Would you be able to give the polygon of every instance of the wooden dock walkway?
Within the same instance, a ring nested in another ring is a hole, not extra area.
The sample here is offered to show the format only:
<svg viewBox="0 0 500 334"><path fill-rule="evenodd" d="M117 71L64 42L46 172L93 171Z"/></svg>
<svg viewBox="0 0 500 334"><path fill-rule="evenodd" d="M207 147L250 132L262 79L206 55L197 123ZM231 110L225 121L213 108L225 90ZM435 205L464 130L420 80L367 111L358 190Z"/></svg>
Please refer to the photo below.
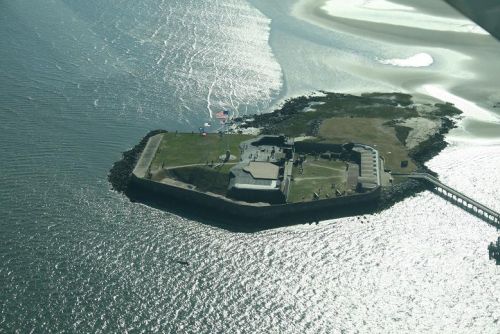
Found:
<svg viewBox="0 0 500 334"><path fill-rule="evenodd" d="M446 185L435 177L427 173L414 173L410 174L393 174L423 181L433 185L438 193L443 197L452 203L472 213L500 229L500 214L456 190Z"/></svg>

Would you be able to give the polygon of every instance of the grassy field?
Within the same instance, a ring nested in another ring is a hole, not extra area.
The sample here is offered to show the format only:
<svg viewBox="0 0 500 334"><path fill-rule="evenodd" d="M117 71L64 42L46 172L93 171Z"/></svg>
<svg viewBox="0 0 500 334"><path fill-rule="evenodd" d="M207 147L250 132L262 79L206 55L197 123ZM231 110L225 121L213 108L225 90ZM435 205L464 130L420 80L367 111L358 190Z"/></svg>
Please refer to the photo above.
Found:
<svg viewBox="0 0 500 334"><path fill-rule="evenodd" d="M180 134L170 133L165 134L162 142L152 163L151 170L155 170L162 167L166 168L170 168L178 166L194 165L198 164L205 165L207 161L217 163L219 160L219 156L224 155L228 149L236 158L235 162L239 161L240 155L239 144L244 141L254 137L254 136L233 134L220 137L218 134L210 134L203 136L197 133L193 134L185 133Z"/></svg>
<svg viewBox="0 0 500 334"><path fill-rule="evenodd" d="M332 118L323 121L320 128L320 137L325 140L339 143L348 142L365 143L374 146L384 158L386 163L386 167L396 172L412 172L416 167L408 155L408 151L397 137L396 130L392 127L384 125L386 119L374 118L353 118L343 117L341 118ZM409 161L408 167L401 169L401 160Z"/></svg>
<svg viewBox="0 0 500 334"><path fill-rule="evenodd" d="M239 143L253 137L248 135L225 135L221 137L217 134L210 134L203 136L197 133L193 134L185 133L166 133L163 138L156 155L152 162L151 169L153 172L153 179L160 181L167 176L195 186L200 190L209 191L223 195L226 194L229 181L229 170L239 161L240 155ZM230 150L231 154L237 158L225 164L219 165L219 157L226 154L226 150ZM214 165L211 164L213 160Z"/></svg>
<svg viewBox="0 0 500 334"><path fill-rule="evenodd" d="M304 97L293 99L284 104L281 111L269 114L263 114L255 116L255 120L249 126L259 127L264 126L264 133L276 134L283 133L289 136L314 135L314 130L315 124L319 121L333 117L347 117L380 118L386 119L387 121L402 118L402 119L420 116L417 108L413 106L413 101L411 95L396 93L374 93L357 96L345 94L330 93L326 93L325 96L318 96ZM311 102L320 103L313 106L314 111L302 112L303 109L308 107ZM446 106L447 111L451 112L450 106ZM436 110L440 109L436 105Z"/></svg>
<svg viewBox="0 0 500 334"><path fill-rule="evenodd" d="M343 142L349 140L376 146L386 161L386 166L394 171L405 172L411 172L416 168L414 162L409 158L408 151L405 147L408 136L412 128L403 125L404 121L413 118L423 118L435 121L449 120L461 114L460 110L450 103L423 104L414 101L411 95L400 93L371 93L358 96L348 94L321 92L325 95L303 96L287 100L280 109L273 112L254 116L254 121L247 122L247 126L261 128L264 134L285 134L291 137L301 136L305 135L319 137L324 136L326 141L338 141ZM435 147L425 147L427 138L422 138L420 143L425 145L418 150L425 152L435 152ZM401 168L401 160L408 160L409 164L407 168ZM320 126L324 121L336 118L337 122L332 121L327 125ZM421 153L418 158L420 163L425 155ZM441 141L432 139L429 143L435 143ZM411 154L415 159L415 150ZM431 132L429 138L434 138Z"/></svg>
<svg viewBox="0 0 500 334"><path fill-rule="evenodd" d="M225 166L222 168L213 168L202 166L189 167L173 169L168 171L168 176L183 182L196 186L198 190L207 191L223 195L226 195L229 182L229 170L233 165L229 166Z"/></svg>
<svg viewBox="0 0 500 334"><path fill-rule="evenodd" d="M334 197L335 189L331 187L333 183L340 192L346 188L346 182L345 163L341 161L330 161L322 159L316 160L312 157L308 157L308 160L303 165L303 173L300 173L298 167L294 167L292 174L293 178L288 199L289 202L297 202L313 200L313 193L317 193L321 198Z"/></svg>

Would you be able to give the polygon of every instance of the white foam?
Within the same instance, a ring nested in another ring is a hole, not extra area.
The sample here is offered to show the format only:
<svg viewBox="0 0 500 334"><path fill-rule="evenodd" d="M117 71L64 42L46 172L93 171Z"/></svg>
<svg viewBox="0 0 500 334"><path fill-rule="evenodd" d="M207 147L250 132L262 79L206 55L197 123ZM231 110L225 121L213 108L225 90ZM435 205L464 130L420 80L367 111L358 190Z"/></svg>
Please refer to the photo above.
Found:
<svg viewBox="0 0 500 334"><path fill-rule="evenodd" d="M426 53L419 53L407 58L383 59L378 59L379 62L386 65L391 65L401 67L427 67L433 64L434 60L432 56Z"/></svg>
<svg viewBox="0 0 500 334"><path fill-rule="evenodd" d="M417 11L417 9L409 6L405 6L397 4L384 0L328 0L321 8L327 13L332 16L378 23L382 23L401 26L431 30L446 31L480 34L488 35L489 33L468 19L461 19L437 16Z"/></svg>

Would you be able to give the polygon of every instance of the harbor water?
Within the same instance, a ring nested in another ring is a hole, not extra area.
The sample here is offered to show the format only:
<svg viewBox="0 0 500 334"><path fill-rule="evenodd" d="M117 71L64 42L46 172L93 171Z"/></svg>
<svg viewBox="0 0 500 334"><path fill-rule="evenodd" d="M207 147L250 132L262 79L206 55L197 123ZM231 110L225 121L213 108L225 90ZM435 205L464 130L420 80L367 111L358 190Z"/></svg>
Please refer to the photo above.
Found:
<svg viewBox="0 0 500 334"><path fill-rule="evenodd" d="M447 100L463 108L465 117L448 137L449 147L427 164L443 182L500 212L500 84L496 76L500 67L500 44L452 9L425 0L417 7L410 1L375 1L371 9L356 5L341 7L341 1L198 0L126 1L27 0L0 2L0 333L106 333L110 332L205 333L498 333L500 329L500 268L488 259L487 245L498 238L496 229L432 193L423 192L379 213L249 233L231 232L208 222L192 220L130 201L111 189L106 177L113 163L152 129L192 131L223 109L236 116L270 111L285 98L322 90L356 93L368 91L405 91L427 101ZM381 24L370 10L406 11L416 15L414 24ZM421 21L430 15L434 23L423 30ZM454 30L446 31L448 21Z"/></svg>

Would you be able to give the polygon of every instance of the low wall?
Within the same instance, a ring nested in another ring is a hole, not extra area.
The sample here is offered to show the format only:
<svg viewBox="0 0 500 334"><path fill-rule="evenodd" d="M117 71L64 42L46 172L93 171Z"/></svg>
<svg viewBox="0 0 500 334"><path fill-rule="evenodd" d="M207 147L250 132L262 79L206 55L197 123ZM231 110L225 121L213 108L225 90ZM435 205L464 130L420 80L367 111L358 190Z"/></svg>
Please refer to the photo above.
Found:
<svg viewBox="0 0 500 334"><path fill-rule="evenodd" d="M286 218L297 221L301 220L308 221L331 218L342 212L347 216L346 211L353 212L358 212L360 208L366 208L373 204L377 204L380 198L381 191L380 187L370 192L349 196L317 200L308 202L271 205L267 203L250 203L234 200L218 194L196 190L194 186L172 179L165 179L160 182L150 180L147 176L147 170L159 146L163 133L149 138L130 178L127 195L132 198L141 193L158 203L162 203L168 206L174 200L187 207L189 211L200 211L192 208L201 208L214 217L223 217L234 218L233 222L241 223L246 220L248 226L254 226L262 222L268 222L266 227L286 225L287 220L278 218ZM310 143L313 145L305 145L309 148L334 151L343 148L339 145ZM257 224L256 219L260 220Z"/></svg>
<svg viewBox="0 0 500 334"><path fill-rule="evenodd" d="M342 153L343 151L342 145L340 144L321 143L302 141L298 141L294 143L296 153L319 153L328 151L334 153Z"/></svg>
<svg viewBox="0 0 500 334"><path fill-rule="evenodd" d="M220 195L205 192L201 192L191 188L187 184L173 180L167 180L166 183L162 183L142 178L132 175L132 184L136 187L160 195L165 195L161 199L167 201L169 197L185 202L194 207L199 206L213 210L223 214L239 218L253 219L257 218L270 220L274 218L298 215L305 215L309 214L315 216L322 215L326 212L334 212L339 209L348 206L358 206L362 203L376 203L380 197L380 187L373 191L363 194L319 200L308 202L271 205L264 203L252 203L240 202L232 200Z"/></svg>

